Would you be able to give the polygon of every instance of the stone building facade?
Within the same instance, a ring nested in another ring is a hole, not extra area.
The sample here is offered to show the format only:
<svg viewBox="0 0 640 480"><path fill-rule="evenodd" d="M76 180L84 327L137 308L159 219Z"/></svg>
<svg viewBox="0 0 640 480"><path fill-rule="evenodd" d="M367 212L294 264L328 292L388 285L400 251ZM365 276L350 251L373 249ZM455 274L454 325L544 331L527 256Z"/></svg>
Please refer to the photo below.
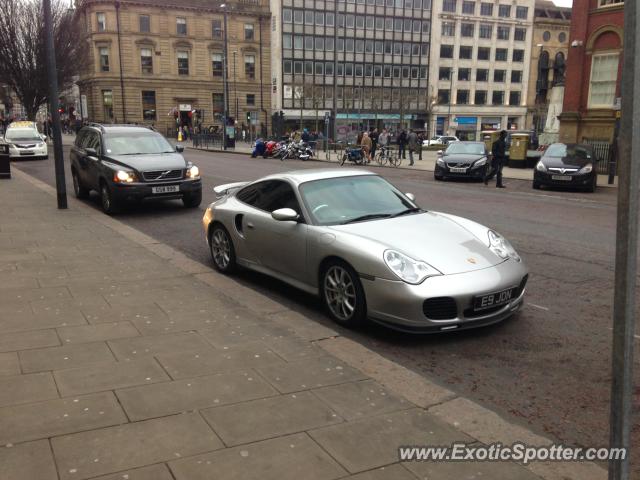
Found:
<svg viewBox="0 0 640 480"><path fill-rule="evenodd" d="M257 135L270 129L270 17L268 0L232 0L224 4L200 0L79 0L76 14L81 15L91 44L91 61L78 82L86 119L100 122L153 124L163 133L174 135L179 125L222 128L225 98L223 84L225 63L228 82L227 109L237 128L255 129Z"/></svg>

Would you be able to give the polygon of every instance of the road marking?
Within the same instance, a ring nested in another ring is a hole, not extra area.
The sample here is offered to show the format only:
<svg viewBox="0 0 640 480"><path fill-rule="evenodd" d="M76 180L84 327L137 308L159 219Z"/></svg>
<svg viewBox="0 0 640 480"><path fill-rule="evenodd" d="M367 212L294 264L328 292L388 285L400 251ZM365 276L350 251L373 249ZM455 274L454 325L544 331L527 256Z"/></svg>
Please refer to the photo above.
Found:
<svg viewBox="0 0 640 480"><path fill-rule="evenodd" d="M531 303L528 303L528 305L541 310L545 311L549 311L549 308L542 306Z"/></svg>

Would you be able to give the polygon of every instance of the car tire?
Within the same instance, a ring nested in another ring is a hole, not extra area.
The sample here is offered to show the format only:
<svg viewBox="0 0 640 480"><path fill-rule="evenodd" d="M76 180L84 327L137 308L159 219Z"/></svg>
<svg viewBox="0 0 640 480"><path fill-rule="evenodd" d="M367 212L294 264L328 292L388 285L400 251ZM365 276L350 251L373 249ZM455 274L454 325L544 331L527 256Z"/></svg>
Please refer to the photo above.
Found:
<svg viewBox="0 0 640 480"><path fill-rule="evenodd" d="M328 262L322 271L320 277L321 299L330 317L337 323L349 328L361 327L366 321L366 302L364 290L357 274L353 268L345 262L336 259Z"/></svg>
<svg viewBox="0 0 640 480"><path fill-rule="evenodd" d="M108 215L113 215L119 212L120 204L113 197L111 190L107 184L104 180L101 184L100 188L101 204L103 212Z"/></svg>
<svg viewBox="0 0 640 480"><path fill-rule="evenodd" d="M440 175L435 175L434 173L434 178L436 181L440 181L444 180L444 177Z"/></svg>
<svg viewBox="0 0 640 480"><path fill-rule="evenodd" d="M596 181L593 181L589 187L587 187L586 191L590 193L595 193L597 185L596 186Z"/></svg>
<svg viewBox="0 0 640 480"><path fill-rule="evenodd" d="M84 187L78 176L77 172L73 169L72 174L73 187L75 196L79 199L85 199L89 197L90 192L88 188Z"/></svg>
<svg viewBox="0 0 640 480"><path fill-rule="evenodd" d="M186 208L195 208L199 207L202 201L202 192L198 190L198 192L187 194L182 198L183 203Z"/></svg>
<svg viewBox="0 0 640 480"><path fill-rule="evenodd" d="M228 232L221 224L215 224L212 229L209 241L210 252L214 267L219 273L228 274L233 273L237 267L234 245Z"/></svg>
<svg viewBox="0 0 640 480"><path fill-rule="evenodd" d="M532 188L540 191L541 187L540 183L534 180L532 184Z"/></svg>

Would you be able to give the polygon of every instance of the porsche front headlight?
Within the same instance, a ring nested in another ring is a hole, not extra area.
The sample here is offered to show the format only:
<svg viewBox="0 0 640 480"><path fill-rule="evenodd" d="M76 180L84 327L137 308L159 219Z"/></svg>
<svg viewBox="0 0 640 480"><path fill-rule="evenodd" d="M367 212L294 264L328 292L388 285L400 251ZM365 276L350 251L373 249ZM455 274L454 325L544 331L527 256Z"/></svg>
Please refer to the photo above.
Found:
<svg viewBox="0 0 640 480"><path fill-rule="evenodd" d="M438 270L424 262L415 260L399 252L392 250L388 250L384 252L384 260L389 269L402 280L408 283L416 285L420 283L429 277L433 276L442 275Z"/></svg>
<svg viewBox="0 0 640 480"><path fill-rule="evenodd" d="M488 231L489 245L490 250L500 257L504 259L511 258L519 262L522 260L514 248L506 238L494 231L490 230Z"/></svg>

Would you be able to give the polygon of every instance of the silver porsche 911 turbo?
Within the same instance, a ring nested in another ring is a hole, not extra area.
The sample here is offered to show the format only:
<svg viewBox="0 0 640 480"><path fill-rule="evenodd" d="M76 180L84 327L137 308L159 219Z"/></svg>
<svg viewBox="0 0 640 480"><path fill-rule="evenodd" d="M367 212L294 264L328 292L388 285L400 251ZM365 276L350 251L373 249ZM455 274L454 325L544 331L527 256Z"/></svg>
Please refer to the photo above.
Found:
<svg viewBox="0 0 640 480"><path fill-rule="evenodd" d="M290 172L268 176L255 181L222 185L214 188L218 199L205 210L203 225L215 268L222 273L231 273L236 267L241 266L275 277L300 289L320 296L329 314L336 321L351 328L370 319L396 329L412 332L436 332L475 327L496 323L509 317L522 306L528 274L526 266L510 243L495 231L465 218L422 209L415 203L413 195L402 193L382 177L363 170L318 169Z"/></svg>

